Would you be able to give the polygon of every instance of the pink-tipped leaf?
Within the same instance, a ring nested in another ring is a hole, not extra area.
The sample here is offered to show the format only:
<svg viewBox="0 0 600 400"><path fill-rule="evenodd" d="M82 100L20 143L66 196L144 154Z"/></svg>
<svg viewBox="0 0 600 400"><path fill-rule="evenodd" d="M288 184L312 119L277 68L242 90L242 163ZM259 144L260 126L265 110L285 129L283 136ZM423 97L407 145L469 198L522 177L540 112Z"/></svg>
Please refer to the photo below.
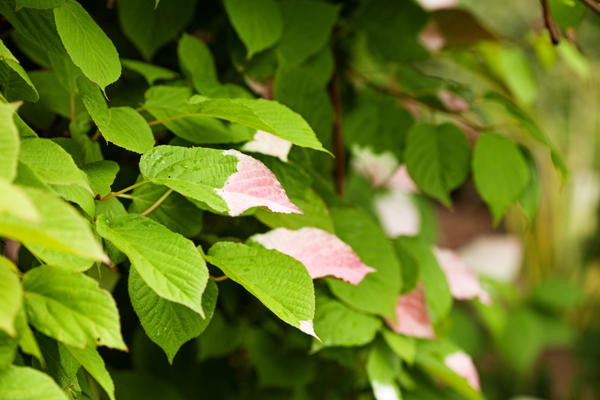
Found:
<svg viewBox="0 0 600 400"><path fill-rule="evenodd" d="M250 208L255 207L265 207L274 212L283 213L295 213L302 214L301 210L291 202L283 188L273 173L261 162L236 150L227 150L222 153L238 157L237 171L229 177L222 188L215 190L225 201L229 210L229 214L233 216L238 216Z"/></svg>
<svg viewBox="0 0 600 400"><path fill-rule="evenodd" d="M253 139L245 144L242 149L246 151L259 153L274 156L285 162L288 162L288 154L292 146L291 142L261 130L257 130L253 137Z"/></svg>
<svg viewBox="0 0 600 400"><path fill-rule="evenodd" d="M406 294L399 296L396 308L396 322L386 318L386 322L391 329L400 334L419 338L434 339L435 336L427 310L425 295L423 286L419 285L415 290Z"/></svg>
<svg viewBox="0 0 600 400"><path fill-rule="evenodd" d="M434 248L434 253L440 267L444 272L451 292L453 297L458 300L463 300L477 298L484 304L491 304L491 299L488 293L482 288L476 275L462 259L458 254L448 249Z"/></svg>
<svg viewBox="0 0 600 400"><path fill-rule="evenodd" d="M323 230L312 227L306 227L298 230L291 230L284 228L277 228L265 234L255 235L252 239L268 249L273 249L297 259L306 267L312 279L327 276L334 276L355 285L359 284L367 274L376 270L364 264L350 246L345 243L336 236Z"/></svg>
<svg viewBox="0 0 600 400"><path fill-rule="evenodd" d="M466 379L470 386L476 390L480 391L480 385L478 373L474 364L471 358L465 353L461 351L457 351L446 356L444 360L445 365L458 375Z"/></svg>

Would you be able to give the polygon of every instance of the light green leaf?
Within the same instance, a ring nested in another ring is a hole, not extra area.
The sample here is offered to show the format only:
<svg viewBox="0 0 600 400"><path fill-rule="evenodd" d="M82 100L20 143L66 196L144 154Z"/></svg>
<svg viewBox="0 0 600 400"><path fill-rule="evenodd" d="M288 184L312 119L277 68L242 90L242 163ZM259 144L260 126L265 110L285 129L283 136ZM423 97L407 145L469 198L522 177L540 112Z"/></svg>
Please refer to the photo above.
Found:
<svg viewBox="0 0 600 400"><path fill-rule="evenodd" d="M107 125L110 121L110 112L103 95L101 92L99 86L84 77L78 77L76 84L84 106L92 119L98 126L103 125Z"/></svg>
<svg viewBox="0 0 600 400"><path fill-rule="evenodd" d="M254 247L239 243L227 242L219 242L212 246L208 253L207 260L220 269L231 279L241 285L258 299L277 316L285 322L301 330L306 333L314 335L312 324L315 310L315 300L313 283L305 267L299 262L293 258L273 250L268 250L261 247Z"/></svg>
<svg viewBox="0 0 600 400"><path fill-rule="evenodd" d="M83 170L87 176L94 195L100 194L98 195L105 196L111 192L111 186L119 170L119 164L113 161L107 160L103 160L87 164L83 168Z"/></svg>
<svg viewBox="0 0 600 400"><path fill-rule="evenodd" d="M277 2L273 0L261 0L250 2L243 0L225 0L224 3L226 11L232 24L238 35L247 48L249 59L254 54L273 46L281 37L283 30L283 23L281 11Z"/></svg>
<svg viewBox="0 0 600 400"><path fill-rule="evenodd" d="M222 121L204 116L195 113L196 107L187 102L193 91L187 86L156 86L149 89L145 94L146 100L143 108L154 117L162 121L163 125L177 136L195 144L220 143L236 143L250 140L253 133L248 129L238 126L243 129L234 129L235 125L228 126Z"/></svg>
<svg viewBox="0 0 600 400"><path fill-rule="evenodd" d="M83 367L103 388L111 400L115 400L114 391L114 384L110 375L105 366L104 361L98 352L96 348L92 346L81 349L70 346L64 346L67 350Z"/></svg>
<svg viewBox="0 0 600 400"><path fill-rule="evenodd" d="M107 124L102 123L97 126L106 140L113 143L118 146L137 153L143 153L151 149L154 145L155 141L151 129L146 121L137 111L130 107L114 107L109 109L109 120Z"/></svg>
<svg viewBox="0 0 600 400"><path fill-rule="evenodd" d="M130 269L128 284L131 303L148 337L164 350L170 363L172 363L175 356L181 346L186 342L200 335L206 328L210 322L214 311L218 294L218 288L214 281L209 280L206 289L202 295L202 305L206 318L202 318L199 314L182 305L168 301L158 296L144 281L136 270Z"/></svg>
<svg viewBox="0 0 600 400"><path fill-rule="evenodd" d="M140 161L140 170L143 176L154 183L164 185L188 197L205 203L216 211L224 212L228 210L227 205L214 189L223 187L228 177L237 171L238 159L234 156L224 155L222 150L199 148L187 148L171 146L158 146L149 152L143 155Z"/></svg>
<svg viewBox="0 0 600 400"><path fill-rule="evenodd" d="M173 79L178 75L175 72L165 68L136 60L128 59L121 59L121 62L124 68L125 68L138 73L144 77L150 86L159 80L168 80Z"/></svg>
<svg viewBox="0 0 600 400"><path fill-rule="evenodd" d="M383 337L388 346L401 358L409 364L413 364L416 354L416 343L415 338L407 336L401 335L388 329L384 329L382 333L383 333Z"/></svg>
<svg viewBox="0 0 600 400"><path fill-rule="evenodd" d="M518 201L529 220L534 221L540 207L541 195L541 182L535 161L530 154L526 153L526 159L529 169L529 180Z"/></svg>
<svg viewBox="0 0 600 400"><path fill-rule="evenodd" d="M80 69L73 63L66 51L59 53L49 52L48 55L51 66L51 69L58 80L60 85L72 96L74 96L78 93L77 80L81 78L87 80Z"/></svg>
<svg viewBox="0 0 600 400"><path fill-rule="evenodd" d="M18 103L0 103L0 121L2 121L0 127L0 178L3 178L9 181L13 180L16 174L19 151L19 134L13 118L19 105Z"/></svg>
<svg viewBox="0 0 600 400"><path fill-rule="evenodd" d="M181 69L186 77L192 82L195 89L200 93L207 94L214 90L220 86L217 76L215 64L211 53L206 44L199 39L185 33L179 41L177 49L179 64Z"/></svg>
<svg viewBox="0 0 600 400"><path fill-rule="evenodd" d="M378 340L372 348L367 359L366 370L373 392L374 396L376 400L399 400L402 398L400 390L396 382L396 377L399 375L401 367L400 360L395 353L391 351L384 341Z"/></svg>
<svg viewBox="0 0 600 400"><path fill-rule="evenodd" d="M28 354L32 356L37 358L40 363L44 364L44 359L41 352L36 339L31 329L28 324L25 308L22 307L17 315L15 323L16 328L18 333L19 341L19 346L24 354Z"/></svg>
<svg viewBox="0 0 600 400"><path fill-rule="evenodd" d="M327 281L334 295L357 310L389 317L393 317L395 313L395 308L402 284L401 279L401 267L391 244L379 227L363 213L356 209L335 207L330 209L335 229L335 234L343 241L352 247L363 263L377 270L376 272L367 274L363 280L356 286L340 280L328 279Z"/></svg>
<svg viewBox="0 0 600 400"><path fill-rule="evenodd" d="M283 34L279 46L279 51L282 58L287 62L294 64L298 64L307 59L310 55L314 54L326 45L337 18L339 9L338 6L318 1L303 0L301 1L285 2L281 3L281 8L284 24Z"/></svg>
<svg viewBox="0 0 600 400"><path fill-rule="evenodd" d="M120 250L128 256L133 266L148 286L164 299L181 304L204 316L202 305L202 294L207 284L208 272L204 261L191 240L169 230L162 225L147 217L133 214L111 219L101 215L97 221L97 231L104 238L109 240Z"/></svg>
<svg viewBox="0 0 600 400"><path fill-rule="evenodd" d="M118 79L121 73L121 66L116 48L112 42L81 5L76 0L67 0L64 4L54 9L56 28L66 51L74 62L91 81L96 83L103 89Z"/></svg>
<svg viewBox="0 0 600 400"><path fill-rule="evenodd" d="M60 387L65 388L70 388L77 393L81 391L77 376L81 366L79 362L69 353L66 347L55 340L44 335L38 334L37 339L46 363L44 371L53 378Z"/></svg>
<svg viewBox="0 0 600 400"><path fill-rule="evenodd" d="M23 188L25 193L33 203L42 219L39 223L31 222L12 216L0 214L0 235L14 239L28 246L40 246L50 250L54 250L73 255L93 261L105 261L106 257L92 233L89 222L79 215L75 209L53 195L35 189Z"/></svg>
<svg viewBox="0 0 600 400"><path fill-rule="evenodd" d="M158 4L151 0L127 0L118 3L118 13L120 24L124 34L135 46L146 60L150 60L158 49L176 37L194 16L195 0L172 0Z"/></svg>
<svg viewBox="0 0 600 400"><path fill-rule="evenodd" d="M226 120L255 129L266 131L289 141L299 146L327 152L317 138L313 130L301 116L287 107L276 102L262 99L244 99L240 98L232 99L217 98L211 99L197 95L190 98L190 103L198 106L197 114Z"/></svg>
<svg viewBox="0 0 600 400"><path fill-rule="evenodd" d="M431 245L421 241L417 238L409 237L400 237L395 241L400 251L405 252L417 262L421 279L425 287L425 295L429 317L433 325L447 315L452 306L453 299L447 281L445 274L440 267L434 254Z"/></svg>
<svg viewBox="0 0 600 400"><path fill-rule="evenodd" d="M177 193L171 193L157 208L147 216L164 225L169 229L182 235L188 237L194 237L201 231L203 220L203 212L194 204ZM151 207L169 189L165 187L148 183L137 188L131 193L132 201L128 211L131 213L142 213Z"/></svg>
<svg viewBox="0 0 600 400"><path fill-rule="evenodd" d="M0 193L3 193L0 197L0 214L8 214L23 220L33 222L39 222L41 218L35 207L31 201L19 186L13 185L1 179L0 180Z"/></svg>
<svg viewBox="0 0 600 400"><path fill-rule="evenodd" d="M25 164L45 183L49 185L77 185L87 190L91 196L91 189L82 171L78 168L70 155L60 146L49 139L39 138L30 138L22 141L19 157L19 160Z"/></svg>
<svg viewBox="0 0 600 400"><path fill-rule="evenodd" d="M15 57L5 45L1 39L0 41L0 70L0 84L3 90L3 95L10 101L22 99L23 100L34 102L38 101L39 96L37 91L26 72Z"/></svg>
<svg viewBox="0 0 600 400"><path fill-rule="evenodd" d="M472 164L474 179L478 192L491 209L495 225L499 222L503 215L510 205L519 199L530 178L528 165L519 149L511 140L494 133L486 133L480 136L475 146Z"/></svg>
<svg viewBox="0 0 600 400"><path fill-rule="evenodd" d="M88 346L102 345L122 350L127 349L121 335L118 311L114 300L108 292L99 288L97 281L81 273L65 271L59 268L47 266L41 266L28 271L23 278L23 285L25 293L25 302L28 318L34 327L46 335L66 344L80 348Z"/></svg>
<svg viewBox="0 0 600 400"><path fill-rule="evenodd" d="M447 123L437 126L430 124L420 123L415 125L409 132L405 152L405 158L408 172L419 188L428 194L438 199L448 207L451 203L449 193L463 183L467 178L469 171L470 152L467 140L463 132L454 125Z"/></svg>
<svg viewBox="0 0 600 400"><path fill-rule="evenodd" d="M40 96L39 102L34 105L28 105L37 113L42 113L50 111L66 118L70 118L71 114L70 98L70 94L63 88L54 72L50 71L37 70L33 71L29 74L37 89ZM75 97L75 115L77 120L84 116L87 118L84 107L79 97Z"/></svg>
<svg viewBox="0 0 600 400"><path fill-rule="evenodd" d="M0 256L0 329L13 337L16 336L15 321L22 304L23 292L19 279L15 272L17 270L15 265L7 258Z"/></svg>
<svg viewBox="0 0 600 400"><path fill-rule="evenodd" d="M326 295L321 293L317 293L316 300L316 310L314 322L315 332L321 340L321 343L314 342L312 346L318 348L332 346L361 346L369 343L374 339L377 332L381 326L381 321L379 318L361 313Z"/></svg>
<svg viewBox="0 0 600 400"><path fill-rule="evenodd" d="M18 343L16 339L10 336L5 332L0 330L0 371L5 368L11 366L15 360L17 353ZM0 395L2 395L1 391Z"/></svg>
<svg viewBox="0 0 600 400"><path fill-rule="evenodd" d="M23 367L12 366L0 371L0 393L4 398L14 400L68 400L67 396L57 384L47 375L39 371L29 367Z"/></svg>

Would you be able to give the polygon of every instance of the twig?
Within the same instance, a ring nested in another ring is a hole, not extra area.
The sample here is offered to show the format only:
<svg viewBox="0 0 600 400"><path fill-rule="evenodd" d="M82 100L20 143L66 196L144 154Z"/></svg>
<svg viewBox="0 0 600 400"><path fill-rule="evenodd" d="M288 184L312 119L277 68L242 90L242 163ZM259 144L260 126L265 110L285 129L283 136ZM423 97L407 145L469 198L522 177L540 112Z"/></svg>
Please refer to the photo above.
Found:
<svg viewBox="0 0 600 400"><path fill-rule="evenodd" d="M343 134L341 120L342 115L341 98L337 69L337 65L334 65L333 74L329 86L329 93L333 108L334 113L333 130L333 134L335 162L335 182L336 192L339 196L343 196L345 176L345 168Z"/></svg>
<svg viewBox="0 0 600 400"><path fill-rule="evenodd" d="M559 38L559 33L554 22L548 3L548 0L542 0L541 4L542 4L543 13L545 25L549 33L551 40L554 45L557 45L559 42L560 36Z"/></svg>
<svg viewBox="0 0 600 400"><path fill-rule="evenodd" d="M107 200L120 195L136 188L140 186L149 182L149 181L144 180L137 183L133 185L127 187L117 192L114 192L109 195L105 197L102 197L98 200Z"/></svg>
<svg viewBox="0 0 600 400"><path fill-rule="evenodd" d="M223 281L229 278L227 277L229 276L224 275L219 277L215 277L211 275L210 276L210 277L213 281L218 282Z"/></svg>
<svg viewBox="0 0 600 400"><path fill-rule="evenodd" d="M593 0L579 0L591 9L598 14L600 14L600 5Z"/></svg>
<svg viewBox="0 0 600 400"><path fill-rule="evenodd" d="M159 199L147 209L145 211L140 214L143 216L145 216L149 214L157 208L173 191L174 190L170 189L164 193Z"/></svg>

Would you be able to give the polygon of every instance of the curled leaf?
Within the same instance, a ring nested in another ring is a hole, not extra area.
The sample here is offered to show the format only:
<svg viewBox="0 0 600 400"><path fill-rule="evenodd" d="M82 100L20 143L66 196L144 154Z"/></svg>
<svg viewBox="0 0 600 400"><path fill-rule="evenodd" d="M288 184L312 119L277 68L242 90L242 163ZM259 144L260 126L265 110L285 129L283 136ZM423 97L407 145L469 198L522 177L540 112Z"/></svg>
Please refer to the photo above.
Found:
<svg viewBox="0 0 600 400"><path fill-rule="evenodd" d="M313 279L330 275L344 280L354 285L359 284L367 274L376 270L364 264L350 246L345 243L336 236L320 229L311 227L306 227L298 230L289 230L285 228L277 228L265 234L252 236L252 240L259 243L268 249L273 249L290 256L301 262L306 268Z"/></svg>
<svg viewBox="0 0 600 400"><path fill-rule="evenodd" d="M483 304L490 304L491 300L489 294L482 288L476 275L462 259L459 255L448 249L435 248L434 253L440 267L444 272L453 297L458 300L478 298Z"/></svg>
<svg viewBox="0 0 600 400"><path fill-rule="evenodd" d="M222 188L215 190L223 199L226 203L229 210L229 214L233 216L237 216L252 207L263 206L274 212L287 213L295 213L302 214L301 210L289 200L285 191L273 173L261 162L236 150L227 150L222 153L225 155L232 155L238 158L237 171L229 177Z"/></svg>
<svg viewBox="0 0 600 400"><path fill-rule="evenodd" d="M396 308L396 323L386 318L386 322L391 329L398 333L409 336L421 338L434 339L435 336L427 310L424 288L421 284L415 290L399 297Z"/></svg>
<svg viewBox="0 0 600 400"><path fill-rule="evenodd" d="M480 384L478 374L474 364L471 358L465 353L461 351L457 351L446 356L444 362L450 369L460 376L464 377L466 379L470 386L477 390L480 390Z"/></svg>

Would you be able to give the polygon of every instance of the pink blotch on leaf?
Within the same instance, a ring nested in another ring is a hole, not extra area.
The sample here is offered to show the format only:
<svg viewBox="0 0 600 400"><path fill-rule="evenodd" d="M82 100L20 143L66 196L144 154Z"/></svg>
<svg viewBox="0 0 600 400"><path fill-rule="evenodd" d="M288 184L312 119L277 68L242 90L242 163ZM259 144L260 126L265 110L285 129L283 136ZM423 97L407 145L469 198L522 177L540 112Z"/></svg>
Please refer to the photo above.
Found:
<svg viewBox="0 0 600 400"><path fill-rule="evenodd" d="M266 207L273 212L286 213L295 213L302 214L301 210L289 200L285 191L273 173L261 162L236 150L227 150L222 153L238 157L237 171L228 178L223 188L215 189L218 194L224 199L229 209L230 216L238 216L250 208L259 206Z"/></svg>
<svg viewBox="0 0 600 400"><path fill-rule="evenodd" d="M314 330L313 321L311 320L303 320L305 321L300 321L299 328L301 331L316 338L316 339L320 341L320 339L316 334Z"/></svg>
<svg viewBox="0 0 600 400"><path fill-rule="evenodd" d="M414 203L410 193L399 189L395 189L384 194L376 196L374 204L376 213L387 236L391 238L395 238L401 235L413 236L418 234L420 230L420 218L419 211Z"/></svg>
<svg viewBox="0 0 600 400"><path fill-rule="evenodd" d="M434 339L435 336L427 310L424 288L421 284L414 290L406 294L399 296L395 311L396 317L396 322L386 318L386 322L391 329L400 334L419 338Z"/></svg>
<svg viewBox="0 0 600 400"><path fill-rule="evenodd" d="M452 295L455 299L462 300L477 298L484 304L491 304L491 299L488 293L482 288L478 279L475 274L458 254L448 249L434 248L434 253L440 267L444 272Z"/></svg>
<svg viewBox="0 0 600 400"><path fill-rule="evenodd" d="M418 0L418 3L425 9L429 11L454 7L458 5L458 0Z"/></svg>
<svg viewBox="0 0 600 400"><path fill-rule="evenodd" d="M480 384L479 380L478 373L472 360L467 354L461 351L457 351L446 356L444 360L445 365L458 375L466 379L470 386L479 391L480 389Z"/></svg>
<svg viewBox="0 0 600 400"><path fill-rule="evenodd" d="M369 148L362 148L358 146L353 146L352 151L353 157L351 161L352 165L355 170L369 178L374 188L382 186L390 178L397 167L398 163L395 157L391 152L375 153Z"/></svg>
<svg viewBox="0 0 600 400"><path fill-rule="evenodd" d="M355 285L359 284L367 274L376 270L362 263L358 256L351 247L334 235L321 229L310 227L306 227L298 230L289 230L285 228L277 228L265 234L255 235L252 239L268 249L273 249L290 256L301 262L306 268L312 279L327 276L334 276Z"/></svg>
<svg viewBox="0 0 600 400"><path fill-rule="evenodd" d="M274 156L285 162L288 162L288 154L292 146L291 142L264 131L258 130L254 135L252 140L245 144L242 149L246 151L255 152Z"/></svg>
<svg viewBox="0 0 600 400"><path fill-rule="evenodd" d="M407 169L406 164L402 164L396 169L392 175L387 181L385 185L387 188L394 189L399 189L408 192L418 193L419 189L418 188L408 173Z"/></svg>

